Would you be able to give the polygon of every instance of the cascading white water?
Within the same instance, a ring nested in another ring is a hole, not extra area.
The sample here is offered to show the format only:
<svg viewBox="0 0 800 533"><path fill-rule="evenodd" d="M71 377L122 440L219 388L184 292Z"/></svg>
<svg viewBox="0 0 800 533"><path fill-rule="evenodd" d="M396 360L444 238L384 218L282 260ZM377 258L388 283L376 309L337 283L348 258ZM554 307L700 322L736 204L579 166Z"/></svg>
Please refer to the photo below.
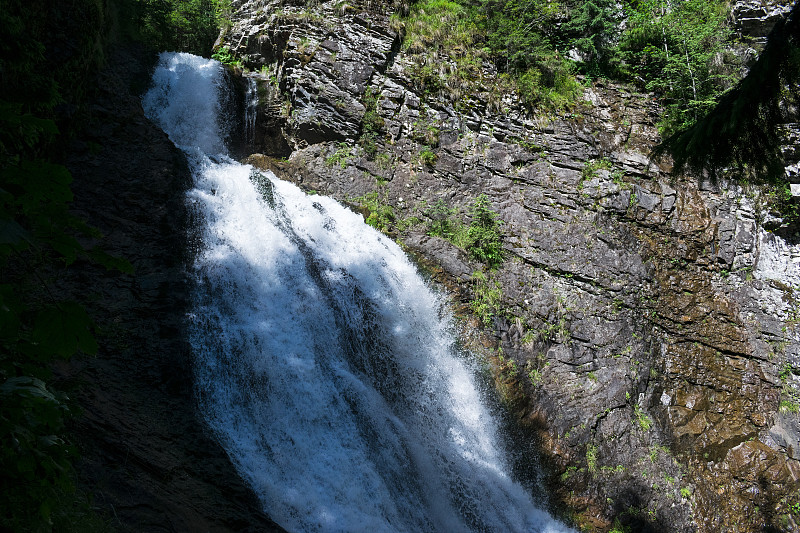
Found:
<svg viewBox="0 0 800 533"><path fill-rule="evenodd" d="M145 110L189 156L195 181L188 198L197 214L200 249L196 252L191 338L195 358L196 388L203 413L239 471L261 499L268 514L289 531L398 532L458 531L543 532L569 531L534 505L528 493L511 479L496 439L497 426L482 402L471 365L457 354L444 305L426 285L397 245L364 223L362 218L327 197L306 195L296 187L229 159L221 140L219 106L222 70L217 62L185 54L162 54L149 92L143 97Z"/></svg>
<svg viewBox="0 0 800 533"><path fill-rule="evenodd" d="M247 78L247 86L245 98L244 120L245 126L245 141L249 144L253 142L255 138L255 129L258 104L259 102L258 97L257 84L255 78Z"/></svg>

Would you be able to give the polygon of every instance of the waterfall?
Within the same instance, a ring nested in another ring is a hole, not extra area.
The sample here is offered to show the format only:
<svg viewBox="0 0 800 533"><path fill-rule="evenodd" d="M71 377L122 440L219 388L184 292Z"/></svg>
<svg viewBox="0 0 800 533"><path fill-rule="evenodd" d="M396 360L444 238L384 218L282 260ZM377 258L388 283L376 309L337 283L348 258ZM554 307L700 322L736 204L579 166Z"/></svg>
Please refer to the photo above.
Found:
<svg viewBox="0 0 800 533"><path fill-rule="evenodd" d="M247 80L247 86L245 98L244 120L245 130L245 140L248 145L252 144L255 139L255 129L258 104L259 103L257 87L257 81L250 76Z"/></svg>
<svg viewBox="0 0 800 533"><path fill-rule="evenodd" d="M192 267L195 282L190 323L196 390L202 414L240 473L259 497L267 513L288 531L353 532L557 532L570 530L534 505L529 494L512 478L498 442L497 425L481 398L472 362L456 349L450 319L442 300L429 288L397 245L363 222L362 218L328 197L307 195L295 186L227 158L223 142L225 125L219 113L223 70L217 62L188 54L163 54L153 77L153 86L143 98L144 111L188 154L195 182L187 197L195 216L198 247Z"/></svg>

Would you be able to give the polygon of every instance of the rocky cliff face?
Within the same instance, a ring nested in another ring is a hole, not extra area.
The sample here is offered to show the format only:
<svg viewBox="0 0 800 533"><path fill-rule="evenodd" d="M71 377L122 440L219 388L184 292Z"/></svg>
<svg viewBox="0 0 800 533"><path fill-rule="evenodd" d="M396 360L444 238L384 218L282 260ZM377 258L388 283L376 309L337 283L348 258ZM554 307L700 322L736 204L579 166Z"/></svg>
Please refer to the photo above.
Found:
<svg viewBox="0 0 800 533"><path fill-rule="evenodd" d="M767 36L779 18L788 14L792 7L792 3L778 0L742 0L732 3L731 14L738 36L750 40L758 46L765 44Z"/></svg>
<svg viewBox="0 0 800 533"><path fill-rule="evenodd" d="M800 235L772 212L766 188L723 181L712 183L691 176L671 177L669 165L648 160L657 136L654 126L659 104L650 96L622 87L597 83L586 86L582 108L563 116L531 116L509 95L496 98L468 95L457 103L420 91L396 30L385 13L372 11L366 3L325 2L310 8L303 2L234 0L234 24L222 41L240 58L259 87L260 105L253 161L306 188L381 210L389 231L432 268L433 278L448 285L465 314L470 302L482 304L493 316L481 327L495 370L495 380L519 421L538 432L538 448L550 462L556 504L587 528L608 531L614 518L641 531L790 531L799 527L800 433L797 405L800 392L800 306ZM464 218L476 196L486 194L503 223L505 261L496 271L475 276L484 267L448 241L425 234L432 206L440 199ZM363 138L366 123L379 135Z"/></svg>

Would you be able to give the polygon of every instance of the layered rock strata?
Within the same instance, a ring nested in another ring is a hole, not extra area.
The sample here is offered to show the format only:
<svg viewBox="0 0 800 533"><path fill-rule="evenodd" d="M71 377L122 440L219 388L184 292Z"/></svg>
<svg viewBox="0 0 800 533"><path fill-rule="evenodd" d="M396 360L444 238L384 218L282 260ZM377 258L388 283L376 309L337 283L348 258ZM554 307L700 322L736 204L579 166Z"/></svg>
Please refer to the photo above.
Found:
<svg viewBox="0 0 800 533"><path fill-rule="evenodd" d="M390 231L417 255L434 265L434 277L449 284L463 305L485 298L485 283L502 292L486 330L495 353L496 380L519 420L539 430L539 449L552 463L559 502L577 514L580 525L607 530L615 518L642 531L791 531L800 521L794 509L800 484L799 426L796 408L800 361L797 292L800 287L800 236L771 211L767 190L754 186L669 175L669 165L648 159L657 137L654 123L660 110L653 97L618 86L595 83L586 88L583 107L567 115L530 115L508 94L497 103L473 94L456 103L419 92L400 39L386 16L354 3L316 5L235 1L234 26L223 40L259 81L262 111L258 123L283 139L290 152L288 162L257 155L248 159L306 187L354 204L378 203L391 212ZM477 195L486 194L503 223L505 262L484 281L474 274L485 267L445 239L426 235L426 212L441 199L464 219ZM377 146L362 137L366 111L379 115ZM264 142L254 148L272 156L287 156Z"/></svg>

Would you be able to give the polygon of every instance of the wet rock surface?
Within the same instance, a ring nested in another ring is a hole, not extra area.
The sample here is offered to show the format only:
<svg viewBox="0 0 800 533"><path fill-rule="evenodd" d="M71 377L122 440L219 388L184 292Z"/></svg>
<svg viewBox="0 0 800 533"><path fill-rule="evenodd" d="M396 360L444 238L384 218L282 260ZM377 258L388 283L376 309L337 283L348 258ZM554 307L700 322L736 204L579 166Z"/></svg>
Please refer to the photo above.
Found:
<svg viewBox="0 0 800 533"><path fill-rule="evenodd" d="M783 2L779 0L741 0L732 3L732 18L739 37L749 38L757 45L763 45L766 41L766 37L779 19L788 14L791 9L791 3Z"/></svg>
<svg viewBox="0 0 800 533"><path fill-rule="evenodd" d="M234 27L224 41L257 73L262 94L285 103L282 114L263 102L259 123L271 125L293 149L287 162L263 143L248 161L303 186L357 206L369 198L392 209L391 233L434 269L433 277L451 288L462 310L481 297L475 272L485 268L447 240L426 235L429 209L441 199L465 223L474 198L485 193L503 224L505 262L487 277L503 291L485 332L492 348L497 382L519 420L539 429L540 451L556 466L551 482L561 508L577 513L577 524L602 531L610 529L614 518L640 531L792 531L800 519L793 509L800 486L800 427L791 403L797 399L800 340L797 299L800 288L800 236L771 212L766 191L756 186L671 176L668 162L652 162L648 155L657 138L658 103L651 96L617 85L595 83L587 87L581 108L557 116L527 115L511 96L497 105L471 95L468 107L416 91L407 60L384 14L374 14L355 1L343 12L330 2L315 8L297 7L293 17L269 3L237 2ZM365 150L362 132L367 92L378 95L375 107L382 126L375 151Z"/></svg>
<svg viewBox="0 0 800 533"><path fill-rule="evenodd" d="M187 217L183 194L190 185L187 162L162 131L145 118L138 98L147 86L155 57L130 50L117 52L108 63L113 66L98 76L98 87L82 131L73 142L67 164L74 178L75 211L103 232L106 251L132 261L135 274L110 273L91 265L81 265L60 284L89 302L101 347L97 357L76 361L59 369L60 381L75 388L82 413L71 430L82 460L76 467L81 485L94 495L94 505L119 531L282 531L261 510L255 496L239 478L223 450L208 433L194 406L189 349L183 335L183 319L189 294L184 272L187 264Z"/></svg>
<svg viewBox="0 0 800 533"><path fill-rule="evenodd" d="M240 19L224 37L224 42L252 71L251 75L260 81L259 92L262 120L258 121L258 130L253 144L271 154L286 155L274 149L275 137L283 139L294 149L330 140L344 141L358 135L365 109L361 100L368 82L377 73L385 71L399 44L396 33L390 28L388 15L376 13L361 13L348 3L328 4L325 9L308 8L301 2L285 2L273 0L256 4L239 1L232 6Z"/></svg>

